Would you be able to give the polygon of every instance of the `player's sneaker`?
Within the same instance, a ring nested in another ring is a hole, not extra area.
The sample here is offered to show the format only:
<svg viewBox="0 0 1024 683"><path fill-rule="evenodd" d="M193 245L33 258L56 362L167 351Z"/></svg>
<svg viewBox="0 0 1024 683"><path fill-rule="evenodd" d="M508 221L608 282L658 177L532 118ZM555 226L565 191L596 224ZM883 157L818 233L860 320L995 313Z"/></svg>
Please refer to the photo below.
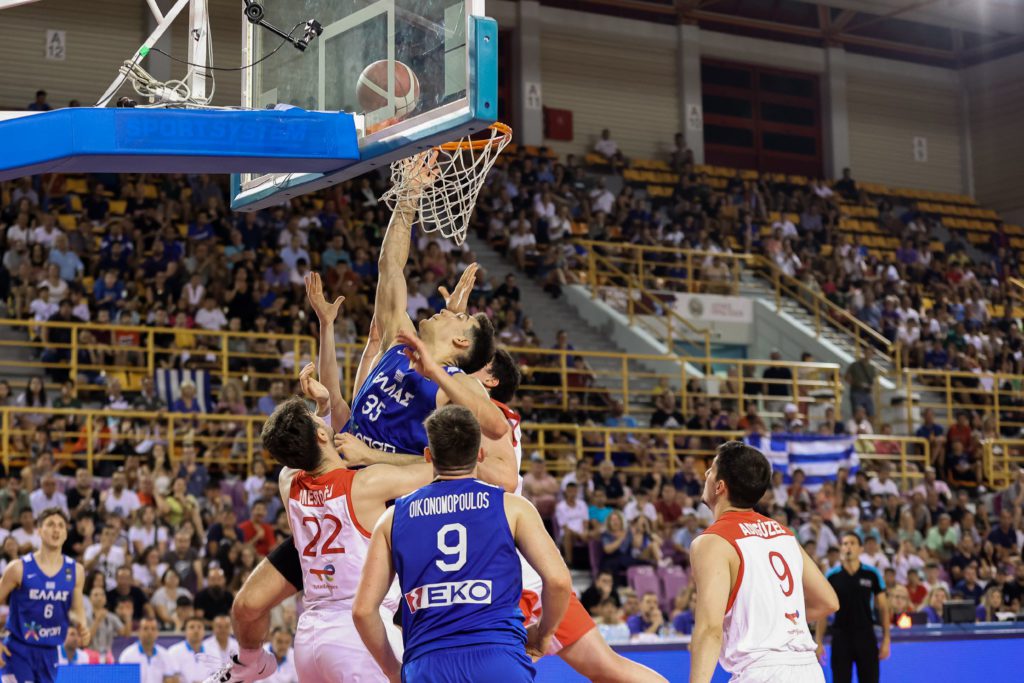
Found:
<svg viewBox="0 0 1024 683"><path fill-rule="evenodd" d="M276 671L277 666L276 657L262 648L257 658L249 664L243 664L237 654L232 655L232 663L219 670L206 679L203 683L251 683L262 680L270 676Z"/></svg>

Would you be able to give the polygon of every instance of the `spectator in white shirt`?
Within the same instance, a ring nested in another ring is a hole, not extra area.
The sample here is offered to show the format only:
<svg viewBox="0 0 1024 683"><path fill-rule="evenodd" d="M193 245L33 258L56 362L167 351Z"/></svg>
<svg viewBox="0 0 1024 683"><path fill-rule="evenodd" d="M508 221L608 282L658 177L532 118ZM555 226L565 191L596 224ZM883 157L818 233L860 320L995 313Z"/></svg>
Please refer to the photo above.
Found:
<svg viewBox="0 0 1024 683"><path fill-rule="evenodd" d="M614 205L615 197L605 186L604 178L599 178L596 187L590 192L590 196L593 213L599 213L610 214Z"/></svg>
<svg viewBox="0 0 1024 683"><path fill-rule="evenodd" d="M41 546L41 539L35 528L35 517L33 511L29 508L24 508L19 515L20 526L12 531L11 535L17 543L18 547L18 553L23 554L40 550Z"/></svg>
<svg viewBox="0 0 1024 683"><path fill-rule="evenodd" d="M115 522L104 527L100 534L100 541L86 548L83 558L85 571L90 572L96 570L104 575L106 590L111 591L117 587L116 575L118 569L126 564L126 557L125 550L117 542L119 533Z"/></svg>
<svg viewBox="0 0 1024 683"><path fill-rule="evenodd" d="M798 536L802 545L812 541L816 543L815 554L815 558L821 558L825 556L827 551L830 546L839 546L839 541L836 535L831 528L823 523L823 519L820 513L812 513L810 521L801 526L798 531Z"/></svg>
<svg viewBox="0 0 1024 683"><path fill-rule="evenodd" d="M140 506L139 499L137 493L127 488L126 476L123 470L118 470L112 475L110 488L101 495L101 504L108 514L127 519L131 517Z"/></svg>
<svg viewBox="0 0 1024 683"><path fill-rule="evenodd" d="M624 164L625 160L615 141L611 139L609 129L603 129L599 140L594 144L594 151L607 159L612 166L613 170L616 170Z"/></svg>
<svg viewBox="0 0 1024 683"><path fill-rule="evenodd" d="M34 229L31 234L31 242L43 244L48 249L53 246L58 236L63 234L55 225L54 217L50 214L43 214L41 224Z"/></svg>
<svg viewBox="0 0 1024 683"><path fill-rule="evenodd" d="M292 646L293 638L291 632L284 628L278 627L272 631L271 642L266 647L269 652L274 655L277 662L277 668L275 672L265 679L263 683L298 683L298 679L294 659L294 650Z"/></svg>
<svg viewBox="0 0 1024 683"><path fill-rule="evenodd" d="M624 508L624 513L627 523L631 523L641 514L647 517L652 524L657 523L657 511L651 499L650 491L646 489L640 488L637 492L634 498L629 501Z"/></svg>
<svg viewBox="0 0 1024 683"><path fill-rule="evenodd" d="M293 235L288 246L281 250L279 255L290 271L294 271L299 260L302 259L309 263L310 259L309 255L306 249L302 247L299 235Z"/></svg>
<svg viewBox="0 0 1024 683"><path fill-rule="evenodd" d="M57 485L55 477L51 472L43 475L39 488L30 495L30 500L34 516L38 518L41 512L47 508L56 507L60 508L67 516L68 512L67 499L65 495L57 490Z"/></svg>
<svg viewBox="0 0 1024 683"><path fill-rule="evenodd" d="M222 615L213 618L213 634L203 641L203 646L208 655L219 662L218 668L231 664L231 656L239 652L239 644L231 634L231 621L229 616Z"/></svg>
<svg viewBox="0 0 1024 683"><path fill-rule="evenodd" d="M527 256L536 253L536 239L529 222L521 217L519 217L516 231L510 238L508 247L512 253L517 265L521 269L525 269Z"/></svg>
<svg viewBox="0 0 1024 683"><path fill-rule="evenodd" d="M202 683L218 669L217 664L212 661L204 647L205 625L202 619L195 615L186 620L184 629L185 639L169 648L167 652L176 668L175 673L178 677L178 683Z"/></svg>
<svg viewBox="0 0 1024 683"><path fill-rule="evenodd" d="M213 296L206 296L203 302L203 306L195 315L195 322L197 326L203 329L213 331L220 331L227 327L228 322L224 313L217 305Z"/></svg>
<svg viewBox="0 0 1024 683"><path fill-rule="evenodd" d="M563 556L568 564L571 564L574 545L583 543L587 539L586 529L589 518L589 509L585 503L577 499L578 485L574 482L570 482L565 489L565 499L557 504L555 511L555 519L560 537L559 538L563 552Z"/></svg>
<svg viewBox="0 0 1024 683"><path fill-rule="evenodd" d="M882 572L892 566L887 556L880 550L878 539L872 535L868 535L864 543L864 550L859 558L860 562L871 566Z"/></svg>
<svg viewBox="0 0 1024 683"><path fill-rule="evenodd" d="M140 621L138 631L139 639L127 647L121 654L118 661L122 664L138 664L140 674L138 679L140 683L175 683L177 667L169 655L167 650L156 643L158 629L156 620L151 617L145 617Z"/></svg>
<svg viewBox="0 0 1024 683"><path fill-rule="evenodd" d="M888 495L899 496L899 490L895 481L890 477L891 471L891 465L887 462L883 462L879 468L877 476L873 479L869 480L868 486L869 490L872 495Z"/></svg>

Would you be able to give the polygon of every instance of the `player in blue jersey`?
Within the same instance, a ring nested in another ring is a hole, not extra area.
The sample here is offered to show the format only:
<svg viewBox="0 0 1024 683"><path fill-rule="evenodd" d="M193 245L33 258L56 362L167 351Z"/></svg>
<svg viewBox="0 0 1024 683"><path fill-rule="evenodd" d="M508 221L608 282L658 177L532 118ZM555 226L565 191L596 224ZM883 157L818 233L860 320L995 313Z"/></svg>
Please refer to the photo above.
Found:
<svg viewBox="0 0 1024 683"><path fill-rule="evenodd" d="M41 549L10 562L0 581L0 604L9 600L8 636L0 647L0 679L6 683L54 683L57 669L59 646L63 645L72 625L77 626L83 647L89 642L90 634L86 623L83 594L85 575L83 566L60 552L67 537L67 518L59 508L49 508L42 511L36 523L41 540Z"/></svg>
<svg viewBox="0 0 1024 683"><path fill-rule="evenodd" d="M445 406L425 420L429 443L424 457L434 465L434 482L396 501L376 525L353 607L353 620L364 643L390 680L406 683L456 683L481 681L488 678L509 683L534 680L533 661L544 655L568 605L571 588L570 574L535 508L525 500L476 479L478 463L484 459L480 429L471 412L461 406ZM541 621L527 633L519 606L522 584L517 547L543 579ZM396 573L403 593L402 610L404 653L402 665L390 647L379 609Z"/></svg>
<svg viewBox="0 0 1024 683"><path fill-rule="evenodd" d="M434 159L420 157L418 172L410 172L404 199L396 205L381 247L378 280L374 305L374 316L380 335L380 351L374 359L367 378L353 397L350 420L343 431L353 434L374 449L389 454L421 454L427 441L422 421L437 408L450 404L465 406L475 415L485 436L498 440L509 432L508 420L491 401L481 384L469 375L488 365L494 353L494 328L485 314L471 316L467 312L449 307L419 324L418 334L431 358L444 371L427 378L412 367L400 335L416 335L417 330L407 312L408 294L404 270L408 261L412 224L415 219L418 203L414 185L425 186L434 181ZM472 282L477 267L472 264L463 278ZM408 456L396 455L391 464L408 463Z"/></svg>

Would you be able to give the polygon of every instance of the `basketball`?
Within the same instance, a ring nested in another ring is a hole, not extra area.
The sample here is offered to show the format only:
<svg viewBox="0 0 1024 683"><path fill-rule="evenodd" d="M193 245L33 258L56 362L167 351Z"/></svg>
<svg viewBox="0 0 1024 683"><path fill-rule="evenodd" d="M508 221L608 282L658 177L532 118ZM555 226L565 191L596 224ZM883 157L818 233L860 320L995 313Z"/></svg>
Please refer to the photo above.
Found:
<svg viewBox="0 0 1024 683"><path fill-rule="evenodd" d="M359 76L357 84L357 94L360 105L364 112L372 112L388 106L388 82L389 60L379 60L367 66ZM394 71L395 117L401 118L408 115L416 109L419 97L420 87L418 78L409 66L399 61L394 61Z"/></svg>

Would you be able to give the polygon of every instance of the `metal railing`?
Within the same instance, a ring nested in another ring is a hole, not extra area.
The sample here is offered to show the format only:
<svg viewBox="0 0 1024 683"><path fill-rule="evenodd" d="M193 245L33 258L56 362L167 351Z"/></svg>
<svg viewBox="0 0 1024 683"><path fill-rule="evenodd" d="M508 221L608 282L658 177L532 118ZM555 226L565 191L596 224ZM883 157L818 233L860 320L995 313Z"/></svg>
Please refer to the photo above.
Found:
<svg viewBox="0 0 1024 683"><path fill-rule="evenodd" d="M57 466L73 463L83 464L91 470L104 462L123 463L126 453L135 453L138 445L145 442L166 444L169 462L175 461L181 446L189 441L205 452L200 461L206 464L244 465L247 471L257 453L261 452L259 437L266 416L256 415L184 413L125 410L7 406L0 408L0 455L7 472L12 464L24 464L41 452L42 445L32 443L38 425L51 424L46 430L49 442L47 452L52 452ZM65 425L54 424L53 418L64 418Z"/></svg>
<svg viewBox="0 0 1024 683"><path fill-rule="evenodd" d="M615 300L611 293L616 287L625 291L626 301L622 302L631 324L650 325L637 314L667 318L662 329L651 329L659 336L668 338L669 344L682 328L691 335L708 334L672 311L672 304L661 305L666 299L665 292L698 292L728 294L738 294L743 269L749 269L771 284L774 290L776 311L782 311L783 297L788 297L812 314L815 334L821 337L824 325L830 325L849 335L858 354L869 346L890 363L898 379L902 368L902 353L898 343L892 342L848 311L837 305L796 278L787 275L771 260L760 255L726 253L584 240L575 242L586 250L586 271L583 275L594 299ZM712 258L726 264L728 278L710 280L704 275L707 271L705 264Z"/></svg>
<svg viewBox="0 0 1024 683"><path fill-rule="evenodd" d="M922 369L908 369L903 372L903 390L906 395L907 424L914 425L914 408L923 411L930 408L935 412L937 422L941 424L953 424L960 411L980 413L983 417L991 420L994 433L999 435L1018 434L1024 427L1024 378L1019 375L984 372L976 374L971 372Z"/></svg>
<svg viewBox="0 0 1024 683"><path fill-rule="evenodd" d="M832 363L780 362L760 360L705 358L683 356L511 347L507 349L519 357L524 375L520 390L533 396L534 407L543 410L566 410L571 397L579 398L579 409L585 413L606 413L608 406L615 397L622 399L627 414L637 414L652 409L655 399L666 390L674 391L681 413L690 416L696 414L696 403L718 399L725 408L743 412L748 401L759 403L795 403L804 414L814 405L838 407L841 403L843 387L839 365ZM764 368L781 366L791 369L791 380L762 379ZM709 369L711 373L697 379L687 372L687 365ZM781 406L768 412L781 413Z"/></svg>
<svg viewBox="0 0 1024 683"><path fill-rule="evenodd" d="M181 361L183 355L188 355L188 367L211 370L223 380L239 380L245 397L261 395L253 380L270 380L283 378L282 356L289 354L295 363L291 377L297 377L304 358L316 358L317 340L307 335L220 331L208 331L200 328L135 326L118 324L46 322L0 319L0 326L24 331L25 338L20 340L0 339L0 347L34 350L33 359L25 361L0 357L0 371L23 373L27 370L56 370L66 372L75 379L80 389L100 389L105 383L98 381L101 377L121 376L125 390L131 390L142 376L154 376L155 370ZM350 384L354 362L343 366L345 385Z"/></svg>
<svg viewBox="0 0 1024 683"><path fill-rule="evenodd" d="M782 301L784 296L798 303L813 316L815 334L821 337L824 325L829 324L850 335L859 356L867 346L872 348L889 362L894 370L895 376L899 378L902 367L902 354L898 342L892 342L848 311L834 303L799 280L782 272L778 265L766 257L758 256L753 261L754 268L764 278L771 282L775 293L776 312L782 311Z"/></svg>
<svg viewBox="0 0 1024 683"><path fill-rule="evenodd" d="M670 290L679 292L735 295L739 293L741 274L744 267L750 265L756 257L752 255L611 242L575 240L588 251L596 251L604 257L606 263L613 264L619 271L628 273L637 278L641 286L653 290ZM721 266L722 274L717 274L713 268L714 263Z"/></svg>
<svg viewBox="0 0 1024 683"><path fill-rule="evenodd" d="M1015 482L1017 471L1024 468L1024 439L997 438L984 440L982 444L983 471L986 485L998 489L1006 487Z"/></svg>
<svg viewBox="0 0 1024 683"><path fill-rule="evenodd" d="M587 282L593 298L607 300L610 293L625 289L625 301L616 302L614 296L610 302L614 307L617 303L623 308L631 326L644 327L657 338L663 339L671 350L677 341L685 343L700 351L707 360L711 358L711 332L705 328L699 328L690 321L677 314L673 309L674 299L671 303L647 289L636 275L623 270L615 263L594 249L588 249L587 254Z"/></svg>

